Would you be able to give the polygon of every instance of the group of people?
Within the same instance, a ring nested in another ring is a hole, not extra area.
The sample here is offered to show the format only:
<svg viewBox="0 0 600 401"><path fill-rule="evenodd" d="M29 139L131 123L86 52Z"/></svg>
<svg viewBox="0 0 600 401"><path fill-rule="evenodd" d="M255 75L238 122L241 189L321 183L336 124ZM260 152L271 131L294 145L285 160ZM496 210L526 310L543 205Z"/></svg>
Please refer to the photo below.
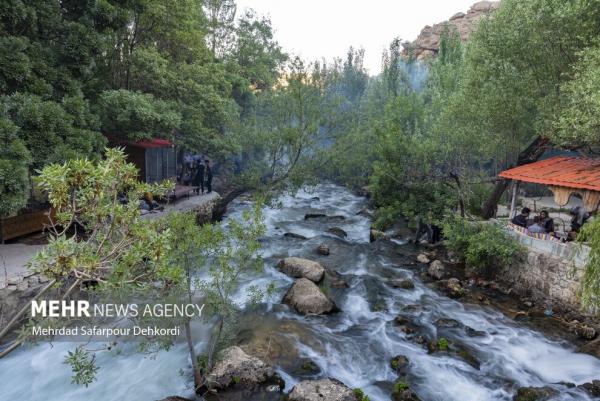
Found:
<svg viewBox="0 0 600 401"><path fill-rule="evenodd" d="M513 217L514 218L510 221L514 224L521 227L527 228L529 232L534 233L552 233L555 231L554 226L554 220L550 218L548 212L545 210L543 210L536 216L531 220L529 217L531 213L531 209L524 207L521 211L521 213Z"/></svg>
<svg viewBox="0 0 600 401"><path fill-rule="evenodd" d="M206 187L207 193L212 193L212 183L213 175L209 160L205 159L204 164L200 161L197 161L192 168L190 175L192 179L191 180L192 185L195 187L194 191L198 194L204 194L205 189Z"/></svg>
<svg viewBox="0 0 600 401"><path fill-rule="evenodd" d="M513 217L511 221L515 225L526 228L531 233L543 233L554 234L555 232L554 221L546 210L542 210L539 214L532 219L530 219L531 210L525 206L521 211L521 213ZM569 238L573 238L586 221L590 218L590 214L581 206L576 206L570 210L571 220L570 234Z"/></svg>

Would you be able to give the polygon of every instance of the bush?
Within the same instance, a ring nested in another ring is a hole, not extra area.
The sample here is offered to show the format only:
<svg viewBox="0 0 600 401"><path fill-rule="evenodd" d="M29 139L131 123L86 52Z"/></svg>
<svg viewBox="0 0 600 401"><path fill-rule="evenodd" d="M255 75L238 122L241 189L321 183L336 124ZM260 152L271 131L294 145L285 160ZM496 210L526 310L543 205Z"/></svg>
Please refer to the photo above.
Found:
<svg viewBox="0 0 600 401"><path fill-rule="evenodd" d="M510 263L517 254L522 251L522 247L516 240L511 237L499 226L494 224L482 222L474 222L453 216L444 220L443 225L444 233L447 247L458 255L469 267L473 267L483 271L488 271L498 265Z"/></svg>
<svg viewBox="0 0 600 401"><path fill-rule="evenodd" d="M600 311L600 219L596 218L583 226L577 238L577 241L586 243L590 248L589 258L587 263L585 272L583 277L581 299L583 306L592 310Z"/></svg>

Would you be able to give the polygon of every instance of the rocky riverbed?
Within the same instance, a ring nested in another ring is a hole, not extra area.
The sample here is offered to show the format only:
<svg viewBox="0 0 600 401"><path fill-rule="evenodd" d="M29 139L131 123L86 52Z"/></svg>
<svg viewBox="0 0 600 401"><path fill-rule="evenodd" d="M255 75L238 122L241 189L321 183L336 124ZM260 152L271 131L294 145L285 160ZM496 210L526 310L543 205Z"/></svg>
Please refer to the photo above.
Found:
<svg viewBox="0 0 600 401"><path fill-rule="evenodd" d="M591 400L595 395L594 379L600 379L600 359L577 351L579 337L544 315L532 316L526 300L516 299L489 284L472 281L453 268L451 257L431 250L419 257L423 250L394 237L370 232L371 221L365 200L335 185L325 185L280 199L280 208L264 208L268 231L262 242L266 271L244 277L237 299L241 307L246 304L245 288L253 284L264 288L274 282L276 292L260 308L248 308L242 316L234 347L226 351L214 376L216 384L207 398L225 400L258 400L333 401L358 400L367 395L371 401L397 400L449 401L528 400ZM0 362L0 382L12 384L0 399L63 400L87 399L94 400L156 400L171 396L194 398L188 359L183 344L149 359L134 351L134 344L124 345L119 356L106 354L99 357L99 380L85 389L69 384L69 370L61 361L72 344L41 345L35 348L19 350ZM200 323L194 327L196 345L200 351L206 346L208 327ZM228 218L237 217L251 200L241 198L232 204Z"/></svg>

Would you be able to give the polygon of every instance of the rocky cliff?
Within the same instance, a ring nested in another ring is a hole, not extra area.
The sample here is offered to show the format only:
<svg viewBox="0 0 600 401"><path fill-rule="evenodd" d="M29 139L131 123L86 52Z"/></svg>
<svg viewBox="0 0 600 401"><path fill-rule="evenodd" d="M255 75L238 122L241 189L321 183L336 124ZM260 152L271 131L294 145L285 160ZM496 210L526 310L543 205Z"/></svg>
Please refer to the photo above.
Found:
<svg viewBox="0 0 600 401"><path fill-rule="evenodd" d="M460 36L461 40L465 41L474 30L481 18L487 16L499 6L500 1L480 1L471 6L467 13L459 12L446 21L433 25L424 27L415 41L411 42L404 43L404 54L413 56L420 60L433 56L438 52L441 35L446 27L456 30Z"/></svg>

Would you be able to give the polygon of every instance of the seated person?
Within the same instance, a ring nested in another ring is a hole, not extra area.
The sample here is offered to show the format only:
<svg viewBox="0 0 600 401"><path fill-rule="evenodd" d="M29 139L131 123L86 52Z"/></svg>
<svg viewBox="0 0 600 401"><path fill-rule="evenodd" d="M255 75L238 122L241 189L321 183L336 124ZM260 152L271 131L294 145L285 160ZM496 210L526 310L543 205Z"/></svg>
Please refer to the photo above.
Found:
<svg viewBox="0 0 600 401"><path fill-rule="evenodd" d="M579 230L583 225L590 217L590 214L586 211L584 207L580 206L577 206L571 209L570 214L572 216L571 223L571 232L579 232Z"/></svg>
<svg viewBox="0 0 600 401"><path fill-rule="evenodd" d="M546 233L552 233L555 231L554 226L554 221L553 219L549 217L549 213L545 210L540 211L540 222Z"/></svg>
<svg viewBox="0 0 600 401"><path fill-rule="evenodd" d="M525 207L524 207L521 212L521 213L515 216L511 221L513 224L526 228L527 226L527 220L531 212L529 208Z"/></svg>
<svg viewBox="0 0 600 401"><path fill-rule="evenodd" d="M546 233L546 231L543 225L542 220L540 216L535 216L534 219L534 223L528 227L527 228L530 233Z"/></svg>

